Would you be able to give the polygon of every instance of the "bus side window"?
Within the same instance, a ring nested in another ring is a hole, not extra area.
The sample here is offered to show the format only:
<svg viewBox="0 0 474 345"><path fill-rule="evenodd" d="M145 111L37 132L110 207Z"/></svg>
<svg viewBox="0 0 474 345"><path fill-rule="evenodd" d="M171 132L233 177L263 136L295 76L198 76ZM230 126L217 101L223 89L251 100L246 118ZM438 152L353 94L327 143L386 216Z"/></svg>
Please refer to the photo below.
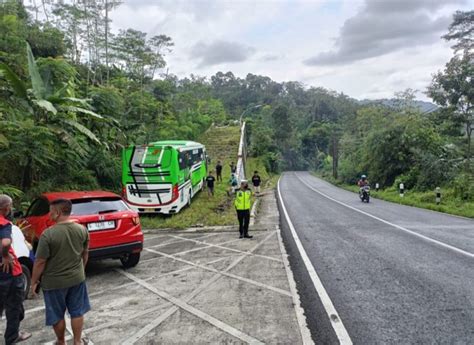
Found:
<svg viewBox="0 0 474 345"><path fill-rule="evenodd" d="M199 159L201 162L204 161L204 157L203 150L201 149L198 150Z"/></svg>
<svg viewBox="0 0 474 345"><path fill-rule="evenodd" d="M180 170L182 170L188 167L189 167L189 156L187 152L180 152L179 155L179 166Z"/></svg>

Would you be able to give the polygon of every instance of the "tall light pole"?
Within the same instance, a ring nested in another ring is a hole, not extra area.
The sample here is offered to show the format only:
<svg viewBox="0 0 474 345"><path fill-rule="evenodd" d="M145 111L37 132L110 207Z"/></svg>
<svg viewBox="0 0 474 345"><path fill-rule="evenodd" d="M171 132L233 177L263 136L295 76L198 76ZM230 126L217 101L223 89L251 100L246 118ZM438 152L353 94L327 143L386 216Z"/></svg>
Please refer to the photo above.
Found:
<svg viewBox="0 0 474 345"><path fill-rule="evenodd" d="M242 120L245 114L252 110L257 109L263 106L265 104L260 104L258 105L252 106L247 108L247 109L243 111L240 117L239 122L241 126L242 124Z"/></svg>

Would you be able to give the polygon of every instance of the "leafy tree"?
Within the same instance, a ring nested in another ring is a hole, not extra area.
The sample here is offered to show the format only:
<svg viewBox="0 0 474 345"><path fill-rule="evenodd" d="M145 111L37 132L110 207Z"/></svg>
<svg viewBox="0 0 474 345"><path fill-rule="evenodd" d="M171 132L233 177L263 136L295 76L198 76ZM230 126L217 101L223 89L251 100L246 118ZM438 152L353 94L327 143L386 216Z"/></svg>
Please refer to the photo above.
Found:
<svg viewBox="0 0 474 345"><path fill-rule="evenodd" d="M64 43L64 36L63 32L48 23L42 25L34 24L28 28L27 40L31 47L34 56L47 58L48 57L60 57L66 55L66 47Z"/></svg>
<svg viewBox="0 0 474 345"><path fill-rule="evenodd" d="M458 11L454 14L453 18L453 22L450 24L448 33L442 37L448 41L453 41L457 42L452 47L456 53L461 51L468 55L472 55L474 48L474 10L469 12Z"/></svg>
<svg viewBox="0 0 474 345"><path fill-rule="evenodd" d="M474 74L474 65L471 59L467 54L462 57L454 56L447 64L445 70L434 75L432 83L428 89L428 94L432 97L435 102L451 111L452 116L459 119L464 125L467 139L467 151L466 155L469 160L471 156L471 142L474 120L474 86L473 82Z"/></svg>
<svg viewBox="0 0 474 345"><path fill-rule="evenodd" d="M29 151L23 153L20 165L22 169L22 190L28 190L32 185L32 173L37 165L45 164L52 155L45 152L37 153L33 149L42 149L54 152L53 144L58 139L72 149L71 153L81 157L85 156L87 149L81 139L76 136L79 134L98 144L102 143L99 138L81 122L85 119L80 116L97 121L104 121L103 117L90 110L86 101L74 97L74 91L69 83L59 90L46 86L29 46L27 44L28 58L28 68L32 87L30 91L25 83L5 64L0 64L0 70L4 73L4 77L10 82L15 96L21 99L29 114L23 118L24 126L30 127L35 126L35 134L40 135L35 143L28 141L28 137L23 137L24 142L29 144L25 149ZM13 128L18 121L7 119L3 124L10 142L16 137L21 137ZM14 157L14 151L6 153ZM24 133L28 133L32 130L25 129Z"/></svg>

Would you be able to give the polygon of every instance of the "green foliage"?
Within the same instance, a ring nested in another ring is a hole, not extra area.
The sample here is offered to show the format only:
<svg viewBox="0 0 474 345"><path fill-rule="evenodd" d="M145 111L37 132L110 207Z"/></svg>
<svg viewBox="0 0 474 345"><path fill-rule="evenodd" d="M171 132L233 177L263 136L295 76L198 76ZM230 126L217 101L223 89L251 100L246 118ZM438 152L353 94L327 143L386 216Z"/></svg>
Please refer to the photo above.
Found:
<svg viewBox="0 0 474 345"><path fill-rule="evenodd" d="M454 180L453 187L454 191L454 195L461 200L466 201L474 201L474 177L472 174L464 173L457 176Z"/></svg>
<svg viewBox="0 0 474 345"><path fill-rule="evenodd" d="M471 139L474 128L474 85L472 81L474 76L474 65L472 62L472 56L465 54L461 57L455 56L446 64L445 70L434 75L432 83L428 89L429 94L433 100L445 108L451 116L451 121L459 120L464 125L467 141L466 155L469 161L471 157Z"/></svg>
<svg viewBox="0 0 474 345"><path fill-rule="evenodd" d="M36 24L32 25L28 28L27 40L31 47L34 56L46 58L50 57L54 58L64 56L66 52L66 47L64 43L64 34L58 29L54 27L49 23L45 23L45 24L41 26Z"/></svg>
<svg viewBox="0 0 474 345"><path fill-rule="evenodd" d="M152 79L156 72L165 65L164 56L174 45L169 37L161 34L147 39L146 34L127 29L115 37L110 32L108 39L103 31L92 26L92 21L108 23L103 4L90 2L77 6L57 3L49 13L55 20L30 22L21 3L11 0L1 4L0 27L7 34L0 37L0 158L4 163L0 168L0 180L13 196L27 198L44 191L78 189L109 189L119 192L120 180L121 148L126 145L166 139L194 139L207 130L212 123L223 123L227 117L226 111L220 101L212 97L204 80L196 79L178 81L174 76L161 81ZM89 61L83 61L83 47L88 53ZM109 10L118 5L115 1L109 1ZM20 195L17 190L25 193Z"/></svg>
<svg viewBox="0 0 474 345"><path fill-rule="evenodd" d="M160 80L154 79L166 65L165 56L173 47L173 39L164 35L149 36L132 28L111 33L109 12L120 5L118 1L45 4L50 10L43 21L30 19L22 3L14 0L7 0L0 4L0 114L0 157L4 163L0 168L1 185L23 191L22 195L11 193L26 198L46 190L101 188L119 191L120 150L124 145L167 139L196 139L208 143L214 157L228 160L236 155L214 149L220 145L237 147L238 127L230 127L228 137L209 138L219 126L207 131L212 125L221 126L245 118L248 123L250 164L263 171L278 172L283 169L315 169L328 174L339 173L339 179L352 184L361 173L367 173L372 182L378 182L388 188L401 181L413 192L420 193L438 186L452 186L452 196L457 200L472 200L472 153L470 148L473 115L472 12L457 12L445 38L454 42L458 54L434 77L428 93L442 108L432 114L420 114L412 107L413 89L397 93L394 108L366 106L340 93L289 81L280 83L265 76L250 74L240 79L231 72L218 72L209 79L193 75L182 79L169 75ZM183 225L203 219L190 210L184 212ZM233 221L233 214L224 213L209 222L217 224ZM220 198L208 211L219 209L225 200ZM195 201L208 208L204 194ZM162 226L172 221L162 220Z"/></svg>
<svg viewBox="0 0 474 345"><path fill-rule="evenodd" d="M461 11L456 11L453 17L453 21L449 27L449 32L442 37L448 41L457 41L452 48L457 52L459 51L463 51L467 53L472 53L474 48L474 10L465 12Z"/></svg>

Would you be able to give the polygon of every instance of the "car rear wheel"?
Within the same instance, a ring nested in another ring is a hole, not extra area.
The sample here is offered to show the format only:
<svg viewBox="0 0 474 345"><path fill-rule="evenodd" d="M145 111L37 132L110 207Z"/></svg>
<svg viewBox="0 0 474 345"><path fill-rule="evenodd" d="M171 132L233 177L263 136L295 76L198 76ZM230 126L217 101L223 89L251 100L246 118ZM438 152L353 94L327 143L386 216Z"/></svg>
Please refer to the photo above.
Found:
<svg viewBox="0 0 474 345"><path fill-rule="evenodd" d="M28 294L30 290L31 284L31 274L30 270L26 265L22 265L22 274L24 281L24 299L26 299L28 298Z"/></svg>
<svg viewBox="0 0 474 345"><path fill-rule="evenodd" d="M140 259L140 253L129 253L120 258L120 262L121 261L123 267L126 269L134 267L137 265Z"/></svg>

